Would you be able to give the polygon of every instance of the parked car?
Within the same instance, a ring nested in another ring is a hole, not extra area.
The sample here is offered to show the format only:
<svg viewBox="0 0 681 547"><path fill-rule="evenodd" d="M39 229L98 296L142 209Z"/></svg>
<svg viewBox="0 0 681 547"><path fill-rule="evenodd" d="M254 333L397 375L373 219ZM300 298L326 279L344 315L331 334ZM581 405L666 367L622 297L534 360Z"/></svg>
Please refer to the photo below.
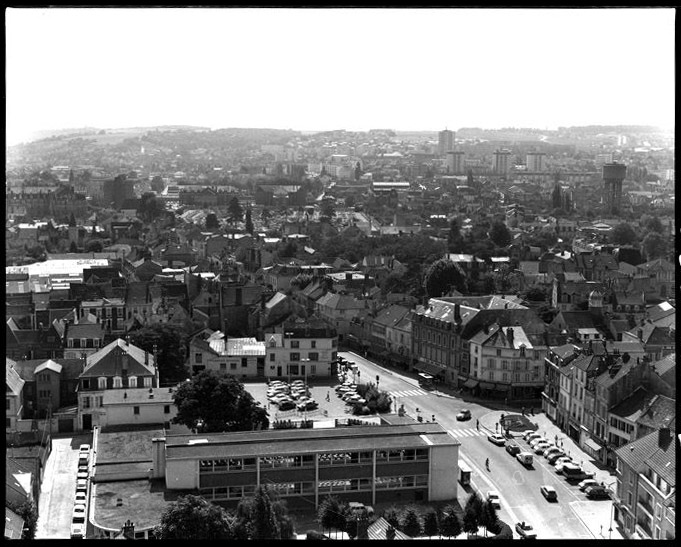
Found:
<svg viewBox="0 0 681 547"><path fill-rule="evenodd" d="M551 446L551 444L547 442L541 442L534 445L533 450L535 454L541 455L545 449Z"/></svg>
<svg viewBox="0 0 681 547"><path fill-rule="evenodd" d="M87 479L77 479L76 486L76 492L87 492Z"/></svg>
<svg viewBox="0 0 681 547"><path fill-rule="evenodd" d="M74 520L78 518L85 518L86 511L86 507L85 504L75 504L73 509L72 516L72 520Z"/></svg>
<svg viewBox="0 0 681 547"><path fill-rule="evenodd" d="M488 441L489 441L498 446L504 446L506 441L505 437L503 435L496 433L488 435Z"/></svg>
<svg viewBox="0 0 681 547"><path fill-rule="evenodd" d="M308 401L299 402L296 407L299 411L313 410L317 408L318 408L318 404L316 401L312 400L306 400Z"/></svg>
<svg viewBox="0 0 681 547"><path fill-rule="evenodd" d="M456 419L459 421L465 421L471 419L471 411L468 409L464 409L456 415Z"/></svg>
<svg viewBox="0 0 681 547"><path fill-rule="evenodd" d="M566 455L567 456L562 456L557 459L553 464L556 471L560 472L558 468L558 465L567 462L572 462L572 458L571 457Z"/></svg>
<svg viewBox="0 0 681 547"><path fill-rule="evenodd" d="M558 446L552 445L543 451L542 455L543 455L545 459L548 459L551 454L558 453L562 453L562 451Z"/></svg>
<svg viewBox="0 0 681 547"><path fill-rule="evenodd" d="M75 504L85 505L87 500L87 495L85 492L81 491L76 491L76 493L74 499Z"/></svg>
<svg viewBox="0 0 681 547"><path fill-rule="evenodd" d="M77 479L87 479L89 475L89 472L86 470L79 470L77 473Z"/></svg>
<svg viewBox="0 0 681 547"><path fill-rule="evenodd" d="M487 500L491 502L493 506L497 509L500 509L501 507L500 503L499 494L497 491L492 490L487 492Z"/></svg>
<svg viewBox="0 0 681 547"><path fill-rule="evenodd" d="M515 444L508 443L510 444L506 444L506 451L513 456L515 456L521 452L521 447Z"/></svg>
<svg viewBox="0 0 681 547"><path fill-rule="evenodd" d="M522 437L526 442L528 439L529 435L535 433L535 430L526 430L522 432Z"/></svg>
<svg viewBox="0 0 681 547"><path fill-rule="evenodd" d="M284 411L291 410L296 408L296 405L294 401L290 400L287 400L280 403L279 403L278 407L280 411Z"/></svg>
<svg viewBox="0 0 681 547"><path fill-rule="evenodd" d="M541 436L539 437L535 437L530 440L529 444L534 450L534 447L538 444L542 442L547 443L549 443L549 440L545 437Z"/></svg>
<svg viewBox="0 0 681 547"><path fill-rule="evenodd" d="M598 481L590 478L591 479L585 479L581 481L578 485L579 489L584 492L589 487L599 485Z"/></svg>
<svg viewBox="0 0 681 547"><path fill-rule="evenodd" d="M609 490L604 487L600 485L594 485L596 486L591 486L586 489L586 494L587 498L592 499L610 499L610 494Z"/></svg>
<svg viewBox="0 0 681 547"><path fill-rule="evenodd" d="M560 458L564 457L568 457L562 450L559 452L555 452L548 456L547 459L548 463L552 465L555 465Z"/></svg>
<svg viewBox="0 0 681 547"><path fill-rule="evenodd" d="M547 485L543 485L540 487L540 491L547 501L557 501L557 493L554 487Z"/></svg>
<svg viewBox="0 0 681 547"><path fill-rule="evenodd" d="M89 453L91 448L89 444L81 444L79 448L79 452L82 453Z"/></svg>
<svg viewBox="0 0 681 547"><path fill-rule="evenodd" d="M580 466L575 463L571 461L569 462L563 462L562 464L558 464L554 466L556 470L559 474L565 474L565 470L567 469L571 472L581 472Z"/></svg>
<svg viewBox="0 0 681 547"><path fill-rule="evenodd" d="M516 523L515 527L516 531L520 536L521 538L526 539L536 539L537 536L533 529L533 527L524 521L522 522Z"/></svg>
<svg viewBox="0 0 681 547"><path fill-rule="evenodd" d="M531 433L524 439L529 443L531 443L534 439L539 438L543 438L543 435L542 435L536 431Z"/></svg>
<svg viewBox="0 0 681 547"><path fill-rule="evenodd" d="M291 401L289 402L293 402L292 398L289 395L283 394L275 396L270 401L276 405L281 405L281 403Z"/></svg>

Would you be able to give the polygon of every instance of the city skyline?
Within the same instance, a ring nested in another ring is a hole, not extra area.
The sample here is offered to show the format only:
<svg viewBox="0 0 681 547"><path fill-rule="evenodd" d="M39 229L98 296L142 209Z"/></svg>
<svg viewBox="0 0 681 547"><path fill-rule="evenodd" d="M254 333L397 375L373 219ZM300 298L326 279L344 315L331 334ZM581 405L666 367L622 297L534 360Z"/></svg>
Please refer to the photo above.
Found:
<svg viewBox="0 0 681 547"><path fill-rule="evenodd" d="M178 125L291 129L302 131L392 129L406 131L438 131L442 129L524 127L543 129L580 125L649 125L673 129L675 113L674 45L674 10L657 8L547 9L326 9L62 8L19 9L6 9L6 141L9 146L29 139L33 132L83 127L112 128Z"/></svg>

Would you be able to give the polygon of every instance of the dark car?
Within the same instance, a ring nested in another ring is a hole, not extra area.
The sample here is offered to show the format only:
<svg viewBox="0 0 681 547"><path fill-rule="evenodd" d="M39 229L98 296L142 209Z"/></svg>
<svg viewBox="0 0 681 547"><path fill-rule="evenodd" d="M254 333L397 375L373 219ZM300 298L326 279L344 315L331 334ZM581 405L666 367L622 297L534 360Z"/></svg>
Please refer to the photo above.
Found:
<svg viewBox="0 0 681 547"><path fill-rule="evenodd" d="M507 452L513 456L516 456L519 452L520 454L521 450L520 446L513 444L507 444L505 448Z"/></svg>
<svg viewBox="0 0 681 547"><path fill-rule="evenodd" d="M610 499L610 492L605 488L601 486L591 486L586 489L586 494L587 498L592 499Z"/></svg>
<svg viewBox="0 0 681 547"><path fill-rule="evenodd" d="M540 487L540 491L547 501L557 501L557 494L556 489L549 485L543 485Z"/></svg>
<svg viewBox="0 0 681 547"><path fill-rule="evenodd" d="M291 410L296 408L296 404L294 401L290 400L285 400L279 404L279 410L282 411Z"/></svg>
<svg viewBox="0 0 681 547"><path fill-rule="evenodd" d="M466 409L464 409L456 415L456 419L459 421L465 421L471 419L471 414L470 410Z"/></svg>

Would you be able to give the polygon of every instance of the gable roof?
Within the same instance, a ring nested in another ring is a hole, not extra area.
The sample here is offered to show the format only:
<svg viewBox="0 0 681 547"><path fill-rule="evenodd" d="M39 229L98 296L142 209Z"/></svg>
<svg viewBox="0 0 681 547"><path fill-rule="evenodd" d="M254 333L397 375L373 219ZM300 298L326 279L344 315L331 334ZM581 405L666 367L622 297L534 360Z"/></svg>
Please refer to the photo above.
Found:
<svg viewBox="0 0 681 547"><path fill-rule="evenodd" d="M369 526L367 531L369 540L386 540L386 532L390 525L388 521L384 517L380 517ZM399 530L395 528L395 540L408 540L413 538L407 535Z"/></svg>
<svg viewBox="0 0 681 547"><path fill-rule="evenodd" d="M17 363L6 357L6 392L15 396L20 396L25 382L21 377L15 367Z"/></svg>
<svg viewBox="0 0 681 547"><path fill-rule="evenodd" d="M120 375L122 371L122 356L128 355L128 375L144 376L155 375L154 362L153 356L149 355L148 360L148 364L145 364L146 352L140 348L118 338L97 352L87 357L87 363L80 377L90 377L111 376Z"/></svg>
<svg viewBox="0 0 681 547"><path fill-rule="evenodd" d="M649 467L654 471L664 480L669 484L674 487L676 481L675 476L676 458L675 460L676 444L676 439L672 437L666 446L660 446L659 439L660 431L655 431L645 436L621 447L615 451L616 456L623 462L639 473L644 471Z"/></svg>
<svg viewBox="0 0 681 547"><path fill-rule="evenodd" d="M36 374L45 370L51 370L57 373L61 373L63 368L60 364L50 359L48 359L41 364L35 369L34 374Z"/></svg>

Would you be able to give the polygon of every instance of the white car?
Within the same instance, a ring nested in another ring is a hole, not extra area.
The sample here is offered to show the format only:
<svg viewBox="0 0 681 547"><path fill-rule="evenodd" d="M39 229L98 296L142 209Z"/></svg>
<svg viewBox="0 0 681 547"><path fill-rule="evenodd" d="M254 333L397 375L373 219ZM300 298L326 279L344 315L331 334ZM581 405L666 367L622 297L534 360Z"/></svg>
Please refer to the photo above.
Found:
<svg viewBox="0 0 681 547"><path fill-rule="evenodd" d="M499 493L496 491L492 490L487 492L487 500L489 500L496 509L500 509L500 504Z"/></svg>
<svg viewBox="0 0 681 547"><path fill-rule="evenodd" d="M554 467L557 473L561 474L563 472L563 468L567 463L568 465L573 464L573 463L571 459L562 461L559 459L558 463L555 464Z"/></svg>
<svg viewBox="0 0 681 547"><path fill-rule="evenodd" d="M79 448L79 452L82 453L89 453L90 449L90 445L88 444L81 444Z"/></svg>
<svg viewBox="0 0 681 547"><path fill-rule="evenodd" d="M592 479L585 479L578 484L580 491L584 492L588 487L593 486L598 486L599 484L598 480Z"/></svg>
<svg viewBox="0 0 681 547"><path fill-rule="evenodd" d="M500 434L496 433L488 435L488 441L489 441L498 446L504 446L506 441L504 436Z"/></svg>
<svg viewBox="0 0 681 547"><path fill-rule="evenodd" d="M543 454L544 450L545 450L551 446L551 444L547 442L541 442L534 445L533 450L535 454Z"/></svg>
<svg viewBox="0 0 681 547"><path fill-rule="evenodd" d="M76 488L76 492L82 492L86 493L87 491L87 479L77 479Z"/></svg>
<svg viewBox="0 0 681 547"><path fill-rule="evenodd" d="M545 437L541 436L543 437L537 437L533 439L529 442L530 447L534 448L537 444L542 442L547 443L549 443L549 440Z"/></svg>
<svg viewBox="0 0 681 547"><path fill-rule="evenodd" d="M76 491L75 498L74 496L74 501L76 505L85 505L87 500L87 495L85 492L81 491Z"/></svg>
<svg viewBox="0 0 681 547"><path fill-rule="evenodd" d="M551 445L551 446L544 450L543 454L542 455L547 459L553 454L558 453L562 453L562 450L558 447L554 445Z"/></svg>

